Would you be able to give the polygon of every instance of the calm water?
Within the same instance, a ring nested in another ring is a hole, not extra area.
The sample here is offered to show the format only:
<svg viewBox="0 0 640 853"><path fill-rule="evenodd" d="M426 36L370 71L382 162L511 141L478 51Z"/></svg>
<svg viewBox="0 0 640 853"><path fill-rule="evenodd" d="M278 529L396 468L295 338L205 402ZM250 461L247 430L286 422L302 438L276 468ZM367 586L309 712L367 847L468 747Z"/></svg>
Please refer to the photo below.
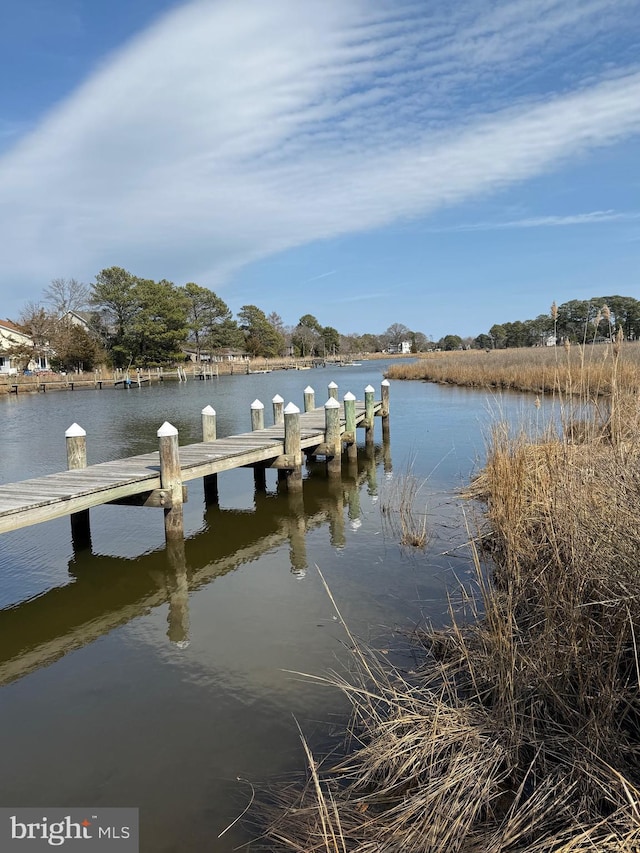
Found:
<svg viewBox="0 0 640 853"><path fill-rule="evenodd" d="M485 394L419 383L393 383L391 389L391 445L384 449L376 421L376 445L369 454L361 445L357 466L345 467L339 484L327 481L322 464L306 468L303 496L277 495L275 472L268 472L267 493L255 493L250 470L233 471L219 475L220 507L205 507L201 480L188 483L185 548L166 551L160 510L103 506L91 511L92 549L73 554L68 517L0 536L0 726L4 772L0 780L0 804L8 806L139 806L143 853L230 851L246 838L239 828L217 837L248 803L250 786L304 767L294 716L313 747L321 749L341 732L346 710L340 694L292 675L290 671L323 674L346 659L342 635L315 566L321 569L352 630L382 647L393 642L392 629L446 618L445 587L469 569L462 543L464 534L455 491L481 462L486 431L498 408L510 413L531 404L514 396L498 405ZM269 424L272 397L277 393L301 406L304 385L311 383L321 404L331 379L361 399L368 382L378 390L385 364L371 361L360 367L240 376L143 388L23 395L0 400L1 445L0 482L10 482L66 468L64 432L74 420L87 430L89 464L156 449L158 427L167 419L179 429L181 444L200 440L200 410L209 403L217 410L219 436L250 430L250 402L261 398ZM410 465L418 478L429 478L420 496L427 506L433 538L426 552L407 553L383 524L380 508L393 483Z"/></svg>

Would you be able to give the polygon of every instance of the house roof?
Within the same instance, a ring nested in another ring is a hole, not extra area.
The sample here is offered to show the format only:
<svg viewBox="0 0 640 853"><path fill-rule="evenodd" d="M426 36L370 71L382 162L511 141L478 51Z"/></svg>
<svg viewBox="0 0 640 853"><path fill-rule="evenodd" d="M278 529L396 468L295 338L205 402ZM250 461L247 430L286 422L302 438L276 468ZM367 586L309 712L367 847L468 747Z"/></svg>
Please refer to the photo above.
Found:
<svg viewBox="0 0 640 853"><path fill-rule="evenodd" d="M7 320L0 320L0 328L4 328L10 331L20 333L18 334L26 335L25 331L19 326L11 321Z"/></svg>

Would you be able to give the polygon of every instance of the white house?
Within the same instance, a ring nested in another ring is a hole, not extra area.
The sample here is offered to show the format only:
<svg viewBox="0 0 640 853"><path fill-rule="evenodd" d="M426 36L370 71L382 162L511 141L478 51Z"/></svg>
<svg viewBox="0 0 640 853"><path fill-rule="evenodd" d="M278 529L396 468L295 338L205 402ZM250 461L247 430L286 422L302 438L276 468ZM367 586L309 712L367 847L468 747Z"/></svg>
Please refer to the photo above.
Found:
<svg viewBox="0 0 640 853"><path fill-rule="evenodd" d="M411 354L411 341L402 341L397 344L390 344L388 348L388 354Z"/></svg>
<svg viewBox="0 0 640 853"><path fill-rule="evenodd" d="M33 347L33 340L15 324L8 320L0 320L0 374L17 374L21 369L24 363L24 357L13 356L10 351L21 346L29 348ZM32 357L27 364L27 370L49 369L48 359L46 355Z"/></svg>

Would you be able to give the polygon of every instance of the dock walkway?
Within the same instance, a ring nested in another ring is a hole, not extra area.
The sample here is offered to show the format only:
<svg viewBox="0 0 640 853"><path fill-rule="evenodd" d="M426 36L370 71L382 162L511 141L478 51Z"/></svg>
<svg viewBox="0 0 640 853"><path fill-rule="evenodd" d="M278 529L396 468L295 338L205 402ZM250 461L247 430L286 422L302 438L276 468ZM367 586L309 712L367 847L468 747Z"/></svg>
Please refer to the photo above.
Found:
<svg viewBox="0 0 640 853"><path fill-rule="evenodd" d="M67 515L81 513L95 506L110 503L128 503L169 508L171 504L170 490L163 491L160 453L156 451L119 460L105 462L10 484L0 485L0 533L6 532ZM214 475L238 467L287 467L285 425L279 424L241 434L178 447L181 481ZM319 455L326 455L326 433L325 408L315 408L300 415L300 450L309 453L319 448ZM382 402L376 401L367 413L366 403L355 402L355 426L363 426L372 431L371 414L386 416ZM345 412L341 409L340 434L345 436ZM355 444L355 435L346 438Z"/></svg>

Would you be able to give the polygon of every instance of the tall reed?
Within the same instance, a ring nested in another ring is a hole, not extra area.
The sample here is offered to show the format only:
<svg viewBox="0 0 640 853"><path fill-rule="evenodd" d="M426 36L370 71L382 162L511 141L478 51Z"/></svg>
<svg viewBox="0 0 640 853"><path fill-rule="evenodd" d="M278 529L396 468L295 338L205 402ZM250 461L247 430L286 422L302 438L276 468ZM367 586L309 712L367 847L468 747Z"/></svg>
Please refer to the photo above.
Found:
<svg viewBox="0 0 640 853"><path fill-rule="evenodd" d="M555 386L560 395L584 394L582 430L578 430L569 404L562 433L551 427L534 444L524 432L514 436L508 424L497 424L490 439L486 465L468 492L486 503L486 522L481 551L470 541L476 581L451 595L449 628L425 631L415 637L422 650L422 664L416 672L402 672L349 638L358 666L354 676L319 679L343 689L353 703L352 749L338 765L324 772L309 753L311 772L308 786L281 792L281 810L269 833L268 849L370 853L582 853L640 851L640 489L640 400L621 379L621 341L612 337L607 349L608 374L592 379L590 362L582 357L582 369ZM592 406L594 383L606 383L610 397L605 407Z"/></svg>

